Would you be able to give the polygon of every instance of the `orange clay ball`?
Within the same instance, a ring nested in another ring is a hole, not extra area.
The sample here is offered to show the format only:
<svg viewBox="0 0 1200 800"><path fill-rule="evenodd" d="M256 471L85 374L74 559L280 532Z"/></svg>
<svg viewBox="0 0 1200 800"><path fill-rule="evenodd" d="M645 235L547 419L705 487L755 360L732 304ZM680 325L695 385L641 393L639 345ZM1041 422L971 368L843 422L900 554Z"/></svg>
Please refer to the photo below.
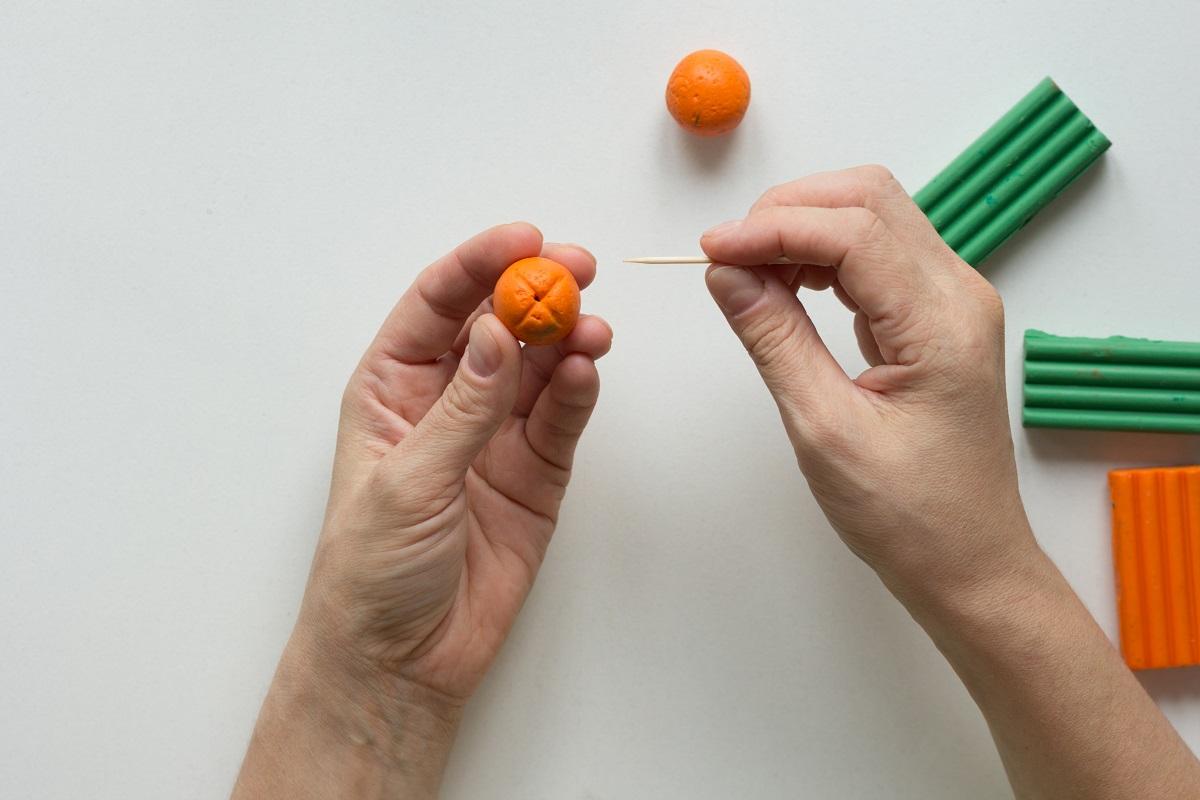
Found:
<svg viewBox="0 0 1200 800"><path fill-rule="evenodd" d="M742 120L750 101L750 83L748 75L741 65L728 54L715 50L701 50L691 53L682 59L671 74L666 91L666 102L669 112L686 131L702 136L715 136L731 132Z"/></svg>
<svg viewBox="0 0 1200 800"><path fill-rule="evenodd" d="M560 263L543 257L529 257L511 264L500 277L495 286L493 297L494 312L513 335L523 342L534 345L554 344L567 336L577 323L580 309L580 289L572 273Z"/></svg>

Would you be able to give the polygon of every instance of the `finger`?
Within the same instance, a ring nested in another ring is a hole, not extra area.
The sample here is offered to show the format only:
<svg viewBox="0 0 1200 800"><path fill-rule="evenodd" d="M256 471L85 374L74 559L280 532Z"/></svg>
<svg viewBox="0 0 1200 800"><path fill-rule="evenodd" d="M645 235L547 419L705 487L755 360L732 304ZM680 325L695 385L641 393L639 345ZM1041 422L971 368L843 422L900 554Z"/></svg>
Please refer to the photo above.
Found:
<svg viewBox="0 0 1200 800"><path fill-rule="evenodd" d="M827 289L836 279L836 270L829 266L809 264L771 264L762 266L767 270L763 275L772 274L794 294L802 287L817 291Z"/></svg>
<svg viewBox="0 0 1200 800"><path fill-rule="evenodd" d="M514 261L536 255L541 251L542 237L538 229L527 223L512 223L491 228L461 244L455 250L426 268L401 298L385 321L371 349L398 361L416 363L434 360L450 350L468 318L491 293L500 274Z"/></svg>
<svg viewBox="0 0 1200 800"><path fill-rule="evenodd" d="M795 434L802 419L813 415L850 387L850 381L830 354L801 303L784 284L769 273L758 272L750 268L716 265L707 270L706 281L710 292L755 362L765 382L779 405L790 434Z"/></svg>
<svg viewBox="0 0 1200 800"><path fill-rule="evenodd" d="M818 173L772 187L762 194L750 209L750 213L776 206L811 206L831 208L858 206L870 208L879 212L891 206L886 202L902 195L907 196L890 171L884 167L876 165L866 165L848 169Z"/></svg>
<svg viewBox="0 0 1200 800"><path fill-rule="evenodd" d="M856 313L860 310L858 304L853 300L842 286L840 282L835 278L832 288L835 295L849 311Z"/></svg>
<svg viewBox="0 0 1200 800"><path fill-rule="evenodd" d="M794 290L797 291L803 280L804 265L786 265L772 265L774 269L774 273L780 281Z"/></svg>
<svg viewBox="0 0 1200 800"><path fill-rule="evenodd" d="M798 266L793 271L790 277L785 274L780 275L780 279L788 288L793 295L797 294L799 290L803 285L804 281L804 270L803 266Z"/></svg>
<svg viewBox="0 0 1200 800"><path fill-rule="evenodd" d="M461 484L470 465L509 415L516 397L521 374L521 351L518 343L493 314L479 317L472 328L466 354L453 377L440 397L410 433L383 458L383 470L396 485L405 486L410 495L422 491L427 493L426 501L443 494L444 490Z"/></svg>
<svg viewBox="0 0 1200 800"><path fill-rule="evenodd" d="M591 252L579 245L573 244L551 243L545 243L542 249L541 255L564 265L571 271L581 289L585 288L592 283L596 274L596 258Z"/></svg>
<svg viewBox="0 0 1200 800"><path fill-rule="evenodd" d="M848 169L815 174L770 188L753 205L750 213L777 206L862 207L877 213L901 241L928 249L944 247L942 240L925 215L887 168L879 165L864 165Z"/></svg>
<svg viewBox="0 0 1200 800"><path fill-rule="evenodd" d="M728 264L764 264L781 257L801 263L828 265L836 268L838 280L849 296L873 321L882 323L885 330L892 323L903 324L912 312L934 293L933 283L904 252L880 217L863 208L772 207L762 210L715 234L706 235L700 243L712 261Z"/></svg>
<svg viewBox="0 0 1200 800"><path fill-rule="evenodd" d="M548 383L537 399L526 422L525 435L531 449L543 460L560 469L570 470L577 444L595 406L599 392L599 377L594 361L583 353L573 353L568 355L556 366Z"/></svg>
<svg viewBox="0 0 1200 800"><path fill-rule="evenodd" d="M809 264L801 265L768 265L774 273L794 294L801 288L806 288L816 291L820 291L828 288L836 278L836 270L828 266Z"/></svg>
<svg viewBox="0 0 1200 800"><path fill-rule="evenodd" d="M829 266L808 264L803 267L799 276L800 280L797 288L803 287L813 291L822 291L828 289L835 282L837 273L835 268Z"/></svg>
<svg viewBox="0 0 1200 800"><path fill-rule="evenodd" d="M541 347L527 346L523 349L524 363L520 388L514 410L515 414L528 416L538 398L550 380L560 362L571 353L580 353L594 360L603 357L610 349L613 335L611 327L600 317L584 315L567 337L554 345Z"/></svg>
<svg viewBox="0 0 1200 800"><path fill-rule="evenodd" d="M861 354L870 366L874 367L885 363L878 344L870 327L870 321L865 314L860 311L855 314L853 324L854 331Z"/></svg>
<svg viewBox="0 0 1200 800"><path fill-rule="evenodd" d="M461 358L465 352L469 339L470 332L475 322L483 315L493 313L494 309L493 298L489 297L482 301L476 309L465 322L450 350L452 352Z"/></svg>

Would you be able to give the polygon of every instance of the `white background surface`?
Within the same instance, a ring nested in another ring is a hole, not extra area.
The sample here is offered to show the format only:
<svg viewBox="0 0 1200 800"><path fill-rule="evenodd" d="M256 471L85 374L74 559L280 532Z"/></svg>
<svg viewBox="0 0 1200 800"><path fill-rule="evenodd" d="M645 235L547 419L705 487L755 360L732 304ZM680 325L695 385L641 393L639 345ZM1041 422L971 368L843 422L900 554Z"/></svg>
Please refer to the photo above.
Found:
<svg viewBox="0 0 1200 800"><path fill-rule="evenodd" d="M1200 7L1193 3L910 2L894 12L880 2L450 3L5 3L0 8L0 793L7 798L211 798L227 793L297 605L321 516L341 385L383 315L423 265L473 232L501 220L531 219L552 239L582 241L600 257L600 276L583 303L613 322L616 347L602 365L604 388L548 562L502 656L470 709L446 780L446 798L1007 797L1007 785L978 711L919 629L833 536L802 483L766 390L704 291L700 268L637 269L618 265L625 254L693 252L701 229L739 214L770 184L821 169L879 160L914 191L1043 76L1050 73L1115 142L1105 160L985 266L1008 303L1011 411L1019 413L1020 331L1199 339L1197 262ZM1015 431L1025 497L1039 537L1109 633L1116 632L1104 474L1109 467L1197 462L1196 437ZM742 128L728 141L691 141L672 126L661 98L676 59L698 47L721 47L740 58L753 78L753 102ZM1145 675L1144 682L1193 746L1200 745L1200 670ZM809 306L847 370L860 369L847 314L824 295Z"/></svg>

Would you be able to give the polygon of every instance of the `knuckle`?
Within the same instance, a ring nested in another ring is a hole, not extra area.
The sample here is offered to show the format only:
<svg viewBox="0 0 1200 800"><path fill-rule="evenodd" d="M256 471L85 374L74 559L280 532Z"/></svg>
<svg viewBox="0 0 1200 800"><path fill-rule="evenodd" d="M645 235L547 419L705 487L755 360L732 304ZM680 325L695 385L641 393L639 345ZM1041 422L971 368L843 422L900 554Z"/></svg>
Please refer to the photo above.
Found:
<svg viewBox="0 0 1200 800"><path fill-rule="evenodd" d="M981 333L990 337L1003 332L1004 326L1005 310L1002 298L993 285L973 270L966 275L968 307L972 309L972 316L974 320L974 327Z"/></svg>
<svg viewBox="0 0 1200 800"><path fill-rule="evenodd" d="M861 246L875 247L881 245L887 238L887 227L882 218L873 210L863 207L853 207L844 210L849 218L855 233L855 240Z"/></svg>
<svg viewBox="0 0 1200 800"><path fill-rule="evenodd" d="M478 415L484 404L482 393L477 389L460 380L452 380L442 396L442 408L446 418L451 425L465 425Z"/></svg>
<svg viewBox="0 0 1200 800"><path fill-rule="evenodd" d="M864 185L875 188L887 188L893 186L896 182L895 176L889 168L879 164L867 164L853 169Z"/></svg>
<svg viewBox="0 0 1200 800"><path fill-rule="evenodd" d="M773 185L764 192L754 204L753 210L757 210L767 208L784 205L789 185L785 183Z"/></svg>
<svg viewBox="0 0 1200 800"><path fill-rule="evenodd" d="M875 164L869 164L853 169L851 173L859 184L861 196L861 205L871 209L877 209L887 206L896 199L897 194L904 194L903 190L891 170L881 165Z"/></svg>
<svg viewBox="0 0 1200 800"><path fill-rule="evenodd" d="M995 319L1004 319L1004 301L994 286L988 283L988 288L984 288L982 300L984 309Z"/></svg>
<svg viewBox="0 0 1200 800"><path fill-rule="evenodd" d="M776 371L790 363L791 348L797 334L797 322L789 315L781 315L772 314L766 316L756 323L747 328L745 338L746 347L757 366L764 371Z"/></svg>
<svg viewBox="0 0 1200 800"><path fill-rule="evenodd" d="M982 294L981 301L986 319L995 327L1002 326L1005 318L1005 312L1003 300L996 289L989 284Z"/></svg>

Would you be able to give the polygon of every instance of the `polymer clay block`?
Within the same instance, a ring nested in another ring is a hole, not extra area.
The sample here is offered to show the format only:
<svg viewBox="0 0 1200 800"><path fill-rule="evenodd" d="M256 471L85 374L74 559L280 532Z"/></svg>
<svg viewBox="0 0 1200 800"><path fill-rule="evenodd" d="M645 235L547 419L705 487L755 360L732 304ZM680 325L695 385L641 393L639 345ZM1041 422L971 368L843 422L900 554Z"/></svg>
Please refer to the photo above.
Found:
<svg viewBox="0 0 1200 800"><path fill-rule="evenodd" d="M1200 465L1191 467L1115 470L1108 473L1113 512L1113 550L1116 579L1121 651L1128 666L1134 670L1200 664Z"/></svg>
<svg viewBox="0 0 1200 800"><path fill-rule="evenodd" d="M1046 78L913 197L946 242L966 262L976 267L1099 158L1111 143L1050 78Z"/></svg>
<svg viewBox="0 0 1200 800"><path fill-rule="evenodd" d="M1027 427L1048 427L1200 434L1200 343L1163 341L1122 337L1096 338L1060 337L1029 329L1025 334L1025 362L1023 424Z"/></svg>

